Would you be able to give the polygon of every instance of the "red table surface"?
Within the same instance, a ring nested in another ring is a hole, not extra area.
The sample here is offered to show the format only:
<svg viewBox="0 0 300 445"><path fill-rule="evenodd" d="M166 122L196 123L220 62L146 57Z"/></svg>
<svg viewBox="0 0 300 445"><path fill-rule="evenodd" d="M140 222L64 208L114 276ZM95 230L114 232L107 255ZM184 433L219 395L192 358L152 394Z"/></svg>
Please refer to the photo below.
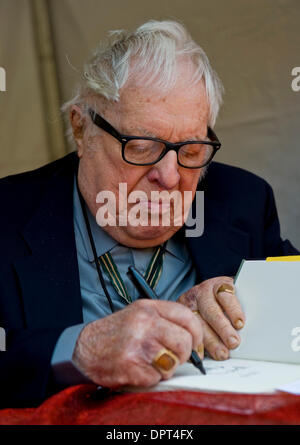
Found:
<svg viewBox="0 0 300 445"><path fill-rule="evenodd" d="M281 393L274 395L247 395L224 393L208 393L181 391L155 392L118 394L109 396L102 400L94 398L95 390L95 385L78 385L66 389L48 399L36 408L14 409L9 408L0 411L0 425L219 425L236 424L240 425L255 424L300 424L300 397Z"/></svg>

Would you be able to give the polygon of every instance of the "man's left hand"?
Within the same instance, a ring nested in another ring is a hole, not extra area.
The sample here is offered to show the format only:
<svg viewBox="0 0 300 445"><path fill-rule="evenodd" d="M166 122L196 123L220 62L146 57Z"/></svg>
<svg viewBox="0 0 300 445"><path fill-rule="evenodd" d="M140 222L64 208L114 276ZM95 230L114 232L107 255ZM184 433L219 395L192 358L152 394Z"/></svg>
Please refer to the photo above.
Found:
<svg viewBox="0 0 300 445"><path fill-rule="evenodd" d="M233 279L225 276L221 276L215 278L209 279L195 286L188 291L181 295L177 301L191 309L199 319L202 325L204 333L204 347L211 357L217 360L224 360L228 358L230 349L235 349L240 343L240 338L237 331L243 327L245 323L245 317L234 291Z"/></svg>

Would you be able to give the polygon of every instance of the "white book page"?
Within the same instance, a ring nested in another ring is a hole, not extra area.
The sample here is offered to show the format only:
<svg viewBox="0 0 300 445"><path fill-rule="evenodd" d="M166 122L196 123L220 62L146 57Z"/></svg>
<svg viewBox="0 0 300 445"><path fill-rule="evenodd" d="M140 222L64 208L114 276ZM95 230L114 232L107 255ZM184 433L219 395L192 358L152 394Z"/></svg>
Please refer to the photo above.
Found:
<svg viewBox="0 0 300 445"><path fill-rule="evenodd" d="M216 391L240 393L274 393L278 387L294 381L300 379L300 366L296 365L267 362L239 359L231 359L224 361L217 361L207 358L203 362L207 374L203 375L192 364L188 363L179 366L172 378L168 380L162 381L150 390L155 391L164 391L172 389L176 390L180 389L200 391Z"/></svg>
<svg viewBox="0 0 300 445"><path fill-rule="evenodd" d="M286 384L279 387L278 386L278 390L292 394L296 395L300 395L300 380L298 380L291 383Z"/></svg>
<svg viewBox="0 0 300 445"><path fill-rule="evenodd" d="M288 262L244 261L235 283L236 293L246 316L246 322L244 328L238 332L242 340L240 346L230 352L231 358L258 360L296 364L300 364L300 292L299 288L300 262Z"/></svg>

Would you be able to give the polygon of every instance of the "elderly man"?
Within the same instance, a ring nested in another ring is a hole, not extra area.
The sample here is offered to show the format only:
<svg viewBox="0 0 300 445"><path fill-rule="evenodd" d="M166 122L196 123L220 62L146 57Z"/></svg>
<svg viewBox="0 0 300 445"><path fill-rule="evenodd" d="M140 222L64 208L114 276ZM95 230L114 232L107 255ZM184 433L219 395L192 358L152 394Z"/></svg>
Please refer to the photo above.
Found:
<svg viewBox="0 0 300 445"><path fill-rule="evenodd" d="M280 238L278 218L271 188L261 179L242 170L216 163L209 164L220 145L213 129L221 101L222 86L203 51L179 23L149 21L133 32L115 31L104 45L99 46L87 65L76 96L62 108L69 114L69 134L78 149L64 158L34 171L1 179L0 190L4 214L1 220L1 239L2 251L0 283L0 325L6 328L7 351L1 354L0 378L3 386L2 401L8 406L36 404L63 386L89 381L112 389L124 385L150 386L172 376L177 366L189 359L192 349L196 349L202 358L204 349L216 360L225 360L240 341L238 331L245 324L245 317L235 296L232 278L243 258L297 253L292 245ZM185 237L184 219L178 226L176 218L187 213L184 202L153 200L153 192L188 194L195 199L197 188L205 191L205 223L203 236ZM143 300L126 273L133 264L146 278L158 295L158 300ZM105 207L107 202L98 195L113 193L117 206ZM145 220L138 224L128 216L135 207ZM110 211L116 207L116 223L101 224L105 218L110 221ZM141 201L128 198L135 193L145 196ZM169 224L162 223L167 209L170 217ZM127 186L121 197L120 184ZM150 224L153 215L158 223Z"/></svg>

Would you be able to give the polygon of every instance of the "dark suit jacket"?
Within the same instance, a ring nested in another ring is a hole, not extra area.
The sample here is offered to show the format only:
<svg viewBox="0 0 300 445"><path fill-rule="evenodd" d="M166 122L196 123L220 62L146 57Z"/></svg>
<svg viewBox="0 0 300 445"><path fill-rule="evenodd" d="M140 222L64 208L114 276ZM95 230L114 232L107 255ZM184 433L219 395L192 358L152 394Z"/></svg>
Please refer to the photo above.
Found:
<svg viewBox="0 0 300 445"><path fill-rule="evenodd" d="M0 398L2 406L30 406L39 404L48 396L59 389L52 382L50 361L55 344L65 327L82 322L82 308L79 277L73 223L73 177L78 165L77 153L71 153L63 158L31 172L10 176L0 180L0 196L2 212L0 223L0 243L1 249L0 272L0 326L6 328L7 338L6 352L0 352ZM201 186L205 193L205 230L201 238L187 238L187 244L198 274L199 281L219 275L235 275L242 259L299 253L289 242L280 238L279 224L272 190L265 181L246 171L217 163L212 163Z"/></svg>

